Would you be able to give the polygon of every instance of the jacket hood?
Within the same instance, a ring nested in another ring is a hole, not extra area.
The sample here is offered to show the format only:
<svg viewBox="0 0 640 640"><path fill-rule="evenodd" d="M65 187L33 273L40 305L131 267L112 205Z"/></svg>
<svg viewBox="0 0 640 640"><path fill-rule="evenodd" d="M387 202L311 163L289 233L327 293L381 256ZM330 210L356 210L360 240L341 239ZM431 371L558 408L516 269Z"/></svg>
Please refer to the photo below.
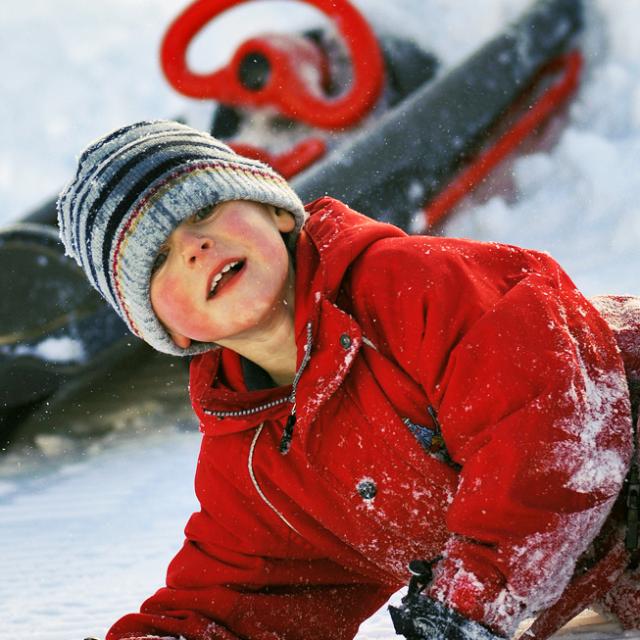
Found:
<svg viewBox="0 0 640 640"><path fill-rule="evenodd" d="M296 247L296 269L295 326L298 355L297 369L300 369L306 351L315 338L323 311L333 309L342 284L350 267L367 248L380 239L407 235L403 231L393 225L376 221L352 210L344 204L329 197L323 197L305 206L309 216L300 234ZM222 348L194 357L191 364L190 393L194 410L200 419L203 431L220 435L254 427L257 421L285 416L291 411L292 385L256 391L249 390L245 383L241 357L230 349ZM224 420L211 414L224 413Z"/></svg>
<svg viewBox="0 0 640 640"><path fill-rule="evenodd" d="M329 197L323 197L306 206L309 216L298 244L297 254L305 254L311 244L317 254L317 264L314 273L304 273L304 267L308 264L303 255L298 258L298 265L302 260L301 271L296 278L297 282L313 282L314 290L333 301L336 296L347 270L352 264L370 245L383 238L405 236L405 232L393 225L377 221L352 210L347 205Z"/></svg>

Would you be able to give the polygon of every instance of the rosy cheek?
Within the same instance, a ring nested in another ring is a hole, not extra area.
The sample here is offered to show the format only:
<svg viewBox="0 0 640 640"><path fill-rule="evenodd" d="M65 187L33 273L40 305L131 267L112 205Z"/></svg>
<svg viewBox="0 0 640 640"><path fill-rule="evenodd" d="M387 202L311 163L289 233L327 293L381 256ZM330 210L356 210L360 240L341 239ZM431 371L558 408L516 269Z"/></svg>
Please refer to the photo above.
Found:
<svg viewBox="0 0 640 640"><path fill-rule="evenodd" d="M175 279L168 276L161 277L158 275L152 284L151 289L151 298L152 306L159 320L166 326L173 326L175 311L175 306L174 302L176 298L173 292L177 289Z"/></svg>
<svg viewBox="0 0 640 640"><path fill-rule="evenodd" d="M199 315L195 313L193 302L187 289L178 277L167 274L153 284L151 295L152 304L157 316L164 325L190 338L198 339L205 327L205 323Z"/></svg>
<svg viewBox="0 0 640 640"><path fill-rule="evenodd" d="M280 242L269 233L265 233L265 228L256 226L255 219L244 215L231 215L225 217L224 224L224 232L235 238L242 238L244 243L249 245L254 249L257 254L261 255L268 260L274 260L280 258L283 252L286 256L286 249L283 243Z"/></svg>
<svg viewBox="0 0 640 640"><path fill-rule="evenodd" d="M220 232L231 237L238 238L245 238L247 235L252 236L255 232L252 225L247 221L243 215L233 215L233 210L230 215L226 215L220 222Z"/></svg>

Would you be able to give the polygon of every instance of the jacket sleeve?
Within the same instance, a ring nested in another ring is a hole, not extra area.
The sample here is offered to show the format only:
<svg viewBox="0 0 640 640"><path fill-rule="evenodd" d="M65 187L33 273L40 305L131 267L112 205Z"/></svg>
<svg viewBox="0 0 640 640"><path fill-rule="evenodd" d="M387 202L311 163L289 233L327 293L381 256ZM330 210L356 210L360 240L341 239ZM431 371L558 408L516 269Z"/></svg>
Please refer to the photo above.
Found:
<svg viewBox="0 0 640 640"><path fill-rule="evenodd" d="M622 485L631 454L628 394L621 361L610 329L555 262L547 255L507 246L446 239L416 239L409 241L383 241L370 251L354 272L354 285L362 294L360 313L371 320L362 329L421 384L431 405L436 408L449 456L461 467L458 487L445 518L451 534L428 595L504 635L510 635L522 618L550 605L562 594L578 559L602 526ZM390 304L382 298L384 290L397 292Z"/></svg>
<svg viewBox="0 0 640 640"><path fill-rule="evenodd" d="M303 640L352 639L361 622L386 602L390 594L372 584L365 584L358 575L347 571L315 553L313 549L273 516L261 514L249 495L241 494L236 483L226 481L218 465L210 463L214 438L204 437L195 484L202 509L192 515L185 530L187 540L168 568L166 585L143 603L139 613L126 615L112 626L105 640L120 640L138 638L183 638L187 640Z"/></svg>

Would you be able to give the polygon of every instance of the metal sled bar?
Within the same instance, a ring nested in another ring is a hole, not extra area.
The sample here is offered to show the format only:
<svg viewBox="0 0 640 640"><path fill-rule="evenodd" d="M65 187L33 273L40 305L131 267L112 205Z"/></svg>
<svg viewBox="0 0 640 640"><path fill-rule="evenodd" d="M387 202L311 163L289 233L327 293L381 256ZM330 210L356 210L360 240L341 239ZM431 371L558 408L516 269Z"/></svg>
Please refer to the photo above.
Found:
<svg viewBox="0 0 640 640"><path fill-rule="evenodd" d="M481 147L489 133L550 60L565 52L583 25L583 8L581 0L538 0L520 19L491 40L459 66L421 88L352 140L336 148L321 161L295 178L291 184L305 202L327 194L342 200L354 208L380 219L393 222L408 229L413 216L441 190L463 163Z"/></svg>
<svg viewBox="0 0 640 640"><path fill-rule="evenodd" d="M426 229L431 228L442 222L460 200L471 191L509 154L513 151L562 104L572 96L578 86L583 60L580 51L576 50L555 60L550 65L550 70L554 70L560 65L565 72L560 80L547 89L513 126L507 131L489 148L480 154L474 162L465 169L424 208Z"/></svg>

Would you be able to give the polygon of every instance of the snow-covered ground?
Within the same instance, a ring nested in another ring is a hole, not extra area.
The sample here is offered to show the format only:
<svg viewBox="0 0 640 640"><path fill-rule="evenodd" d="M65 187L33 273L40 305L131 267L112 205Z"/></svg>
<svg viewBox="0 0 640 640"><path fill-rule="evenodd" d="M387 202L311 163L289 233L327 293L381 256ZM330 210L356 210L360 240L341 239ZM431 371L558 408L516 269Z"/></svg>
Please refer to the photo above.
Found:
<svg viewBox="0 0 640 640"><path fill-rule="evenodd" d="M113 619L133 609L162 582L167 562L180 543L185 520L195 505L191 484L199 440L196 432L156 418L94 441L75 442L58 436L40 439L41 450L11 452L0 459L0 619L3 639L70 640L91 635L102 637ZM80 148L104 131L140 118L186 115L192 121L206 123L211 107L181 98L170 90L160 74L157 56L159 41L169 22L186 3L173 0L114 0L98 3L75 0L32 0L5 6L0 17L0 191L0 223L8 223L54 194L69 176ZM588 294L611 292L640 294L640 41L636 34L640 16L639 0L594 0L586 47L588 66L585 81L555 148L520 158L512 165L513 197L500 194L466 209L448 224L446 233L515 243L550 251ZM359 0L358 5L375 22L412 37L437 54L445 65L456 63L525 7L528 0ZM193 66L203 70L220 65L244 37L261 30L305 27L321 18L317 12L286 2L266 2L241 7L204 32L193 45ZM359 640L388 639L395 637L384 611L362 625ZM612 628L600 628L590 638L623 637Z"/></svg>

